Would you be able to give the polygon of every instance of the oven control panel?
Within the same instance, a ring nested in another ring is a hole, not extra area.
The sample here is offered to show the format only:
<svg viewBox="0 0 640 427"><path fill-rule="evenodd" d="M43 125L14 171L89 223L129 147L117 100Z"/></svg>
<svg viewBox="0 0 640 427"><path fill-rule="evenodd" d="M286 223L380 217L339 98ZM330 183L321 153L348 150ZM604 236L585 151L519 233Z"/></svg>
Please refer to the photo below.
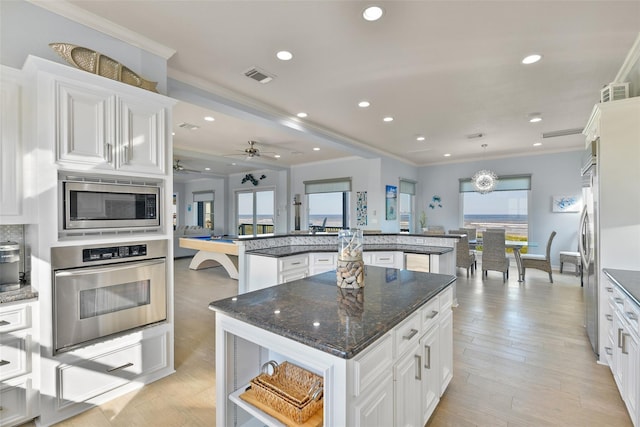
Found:
<svg viewBox="0 0 640 427"><path fill-rule="evenodd" d="M142 256L147 256L147 244L135 244L137 245L118 246L83 249L82 253L83 255L83 262L87 262L104 260L119 259Z"/></svg>

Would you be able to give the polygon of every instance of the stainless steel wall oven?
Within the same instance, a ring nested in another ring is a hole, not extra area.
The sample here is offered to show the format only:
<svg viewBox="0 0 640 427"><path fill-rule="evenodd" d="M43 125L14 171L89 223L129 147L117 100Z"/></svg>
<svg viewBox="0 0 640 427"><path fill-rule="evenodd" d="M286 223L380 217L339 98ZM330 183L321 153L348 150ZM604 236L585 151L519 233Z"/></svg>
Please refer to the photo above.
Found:
<svg viewBox="0 0 640 427"><path fill-rule="evenodd" d="M51 248L51 258L53 281L53 330L54 354L92 343L111 335L127 332L166 320L167 312L166 266L167 240L158 240L114 245L91 245Z"/></svg>

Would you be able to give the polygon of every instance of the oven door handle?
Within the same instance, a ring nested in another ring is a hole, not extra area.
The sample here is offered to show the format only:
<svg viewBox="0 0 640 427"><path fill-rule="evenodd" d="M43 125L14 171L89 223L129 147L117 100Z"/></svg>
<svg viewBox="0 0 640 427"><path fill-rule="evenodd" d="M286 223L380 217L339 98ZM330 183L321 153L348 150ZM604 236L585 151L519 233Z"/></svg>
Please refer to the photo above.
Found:
<svg viewBox="0 0 640 427"><path fill-rule="evenodd" d="M85 267L56 271L55 273L55 277L67 277L80 276L89 273L109 273L115 271L121 270L124 268L137 268L159 264L164 264L167 259L161 258L162 259L157 259L142 261L137 261L129 263L123 263L111 264L107 266L99 266Z"/></svg>

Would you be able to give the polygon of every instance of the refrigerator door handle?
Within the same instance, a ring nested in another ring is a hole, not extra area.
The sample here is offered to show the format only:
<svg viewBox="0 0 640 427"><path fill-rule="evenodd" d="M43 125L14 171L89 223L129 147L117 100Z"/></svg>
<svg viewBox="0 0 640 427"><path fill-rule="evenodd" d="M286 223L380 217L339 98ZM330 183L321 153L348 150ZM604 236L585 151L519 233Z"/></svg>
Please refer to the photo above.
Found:
<svg viewBox="0 0 640 427"><path fill-rule="evenodd" d="M578 241L579 247L579 252L584 266L588 266L590 261L590 254L587 253L588 248L584 245L589 246L589 234L588 219L587 206L585 205L582 211L580 220L578 233L579 237Z"/></svg>

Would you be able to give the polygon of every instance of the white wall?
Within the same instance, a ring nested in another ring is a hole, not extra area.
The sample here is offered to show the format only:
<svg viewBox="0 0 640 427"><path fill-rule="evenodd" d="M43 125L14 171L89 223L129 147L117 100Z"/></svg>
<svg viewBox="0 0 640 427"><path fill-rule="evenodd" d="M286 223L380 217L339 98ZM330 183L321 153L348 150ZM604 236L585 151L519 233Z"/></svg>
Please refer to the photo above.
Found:
<svg viewBox="0 0 640 427"><path fill-rule="evenodd" d="M48 46L49 43L56 42L70 43L92 49L110 57L138 73L145 79L158 82L158 91L166 94L167 72L166 59L162 58L68 19L22 0L0 1L0 39L4 41L0 45L0 60L2 64L21 70L26 58L29 54L70 66L67 62Z"/></svg>
<svg viewBox="0 0 640 427"><path fill-rule="evenodd" d="M381 222L382 226L380 227L383 232L387 232L396 233L400 231L399 216L394 220L387 221L384 214L386 201L384 192L387 184L395 186L399 189L399 183L401 178L414 181L418 181L419 175L419 169L415 167L394 159L386 158L382 158L382 181L381 189L383 193ZM416 214L419 215L420 211L417 207L416 203ZM420 187L419 183L416 187ZM415 227L415 220L413 225Z"/></svg>
<svg viewBox="0 0 640 427"><path fill-rule="evenodd" d="M457 228L462 225L462 213L460 207L459 178L469 178L480 169L490 169L500 175L532 174L532 184L529 212L529 240L538 244L537 248L529 248L529 253L545 253L546 244L551 231L555 230L557 234L552 245L552 265L559 265L558 252L562 250L577 251L579 213L553 213L551 200L553 195L576 195L582 197L580 168L582 156L582 151L560 153L502 159L483 160L475 162L430 166L421 168L419 174L419 209L425 209L429 225L442 225L447 229ZM434 194L442 197L442 208L430 209L426 207Z"/></svg>

